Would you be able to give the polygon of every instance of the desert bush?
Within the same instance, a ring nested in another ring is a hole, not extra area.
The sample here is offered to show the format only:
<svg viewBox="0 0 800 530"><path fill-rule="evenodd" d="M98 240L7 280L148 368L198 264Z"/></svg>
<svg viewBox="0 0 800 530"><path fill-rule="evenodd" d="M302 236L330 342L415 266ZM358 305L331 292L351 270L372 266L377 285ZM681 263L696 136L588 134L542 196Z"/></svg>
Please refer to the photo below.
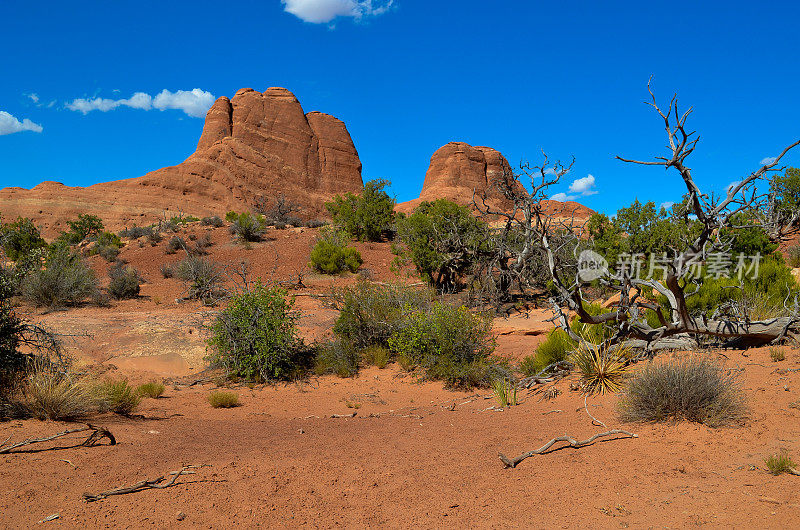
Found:
<svg viewBox="0 0 800 530"><path fill-rule="evenodd" d="M165 249L165 254L175 254L180 250L186 248L186 243L184 239L177 235L171 237L168 242Z"/></svg>
<svg viewBox="0 0 800 530"><path fill-rule="evenodd" d="M785 353L783 349L778 347L771 347L769 351L771 360L774 362L779 362L785 360Z"/></svg>
<svg viewBox="0 0 800 530"><path fill-rule="evenodd" d="M246 212L236 216L235 220L233 220L230 229L231 233L240 241L245 242L256 242L261 240L264 234L266 225L265 219L262 215Z"/></svg>
<svg viewBox="0 0 800 530"><path fill-rule="evenodd" d="M332 373L341 377L351 377L358 374L360 356L358 352L350 343L340 340L336 340L318 347L314 369L318 375Z"/></svg>
<svg viewBox="0 0 800 530"><path fill-rule="evenodd" d="M200 237L194 237L194 247L189 250L189 253L195 255L207 255L208 251L207 249L213 245L210 235L207 233Z"/></svg>
<svg viewBox="0 0 800 530"><path fill-rule="evenodd" d="M118 414L127 416L136 410L142 399L140 394L124 380L107 380L97 387L96 392L100 410L104 412L109 411Z"/></svg>
<svg viewBox="0 0 800 530"><path fill-rule="evenodd" d="M324 226L327 224L325 221L317 219L311 219L313 220L309 220L304 224L309 228L319 228Z"/></svg>
<svg viewBox="0 0 800 530"><path fill-rule="evenodd" d="M167 279L173 277L175 272L174 269L174 265L166 264L162 264L159 268L163 278Z"/></svg>
<svg viewBox="0 0 800 530"><path fill-rule="evenodd" d="M306 352L297 336L296 317L292 310L294 299L287 299L286 291L277 287L268 287L259 283L250 290L232 296L228 305L217 317L211 328L212 337L209 342L213 351L209 358L211 362L220 364L229 375L254 380L287 380L304 369L309 363Z"/></svg>
<svg viewBox="0 0 800 530"><path fill-rule="evenodd" d="M239 398L236 393L223 391L214 391L209 394L209 404L214 408L232 408L239 405Z"/></svg>
<svg viewBox="0 0 800 530"><path fill-rule="evenodd" d="M264 216L266 221L272 224L291 224L295 226L301 226L302 222L294 213L300 211L300 205L288 199L282 194L278 194L272 207L267 207L269 200L264 197L259 197L254 208L255 212Z"/></svg>
<svg viewBox="0 0 800 530"><path fill-rule="evenodd" d="M22 282L22 294L25 299L37 306L58 307L62 306L75 305L98 294L97 280L93 272L86 264L82 258L66 247L56 246L48 253L43 267L33 270L26 275Z"/></svg>
<svg viewBox="0 0 800 530"><path fill-rule="evenodd" d="M215 215L213 216L205 217L201 219L201 224L205 226L211 226L217 228L224 226L224 222L219 216Z"/></svg>
<svg viewBox="0 0 800 530"><path fill-rule="evenodd" d="M199 257L190 255L177 264L175 271L175 275L188 284L188 290L187 297L193 299L198 299L208 304L212 304L224 294L221 284L221 272L219 267L214 263L206 259Z"/></svg>
<svg viewBox="0 0 800 530"><path fill-rule="evenodd" d="M238 218L238 214L234 211L228 211L225 216L225 220L229 222L233 222Z"/></svg>
<svg viewBox="0 0 800 530"><path fill-rule="evenodd" d="M360 241L380 241L383 236L391 234L393 227L395 214L394 213L395 201L383 189L391 184L388 180L377 179L366 182L360 195L348 193L343 196L336 195L332 202L326 203L326 207L333 217L334 223L346 230L348 234Z"/></svg>
<svg viewBox="0 0 800 530"><path fill-rule="evenodd" d="M361 357L364 363L368 365L374 365L381 369L385 368L388 365L392 358L392 354L386 347L378 345L370 345L363 349L361 353Z"/></svg>
<svg viewBox="0 0 800 530"><path fill-rule="evenodd" d="M796 464L790 456L787 450L781 450L779 453L771 455L765 459L765 462L769 471L774 475L779 475L785 473L789 473L796 474Z"/></svg>
<svg viewBox="0 0 800 530"><path fill-rule="evenodd" d="M785 257L787 264L791 267L796 268L800 267L800 245L795 245L788 248L785 253Z"/></svg>
<svg viewBox="0 0 800 530"><path fill-rule="evenodd" d="M376 284L360 279L354 286L334 290L332 297L334 307L341 312L334 325L334 333L338 336L354 345L357 349L361 350L371 345L388 346L388 338L402 326L405 313L425 309L431 304L432 294L429 290L406 286L398 283L385 285Z"/></svg>
<svg viewBox="0 0 800 530"><path fill-rule="evenodd" d="M152 234L157 233L153 226L144 227L140 227L136 225L131 226L133 227L123 229L119 232L119 236L126 239L133 240L138 239L144 236L150 237Z"/></svg>
<svg viewBox="0 0 800 530"><path fill-rule="evenodd" d="M492 381L491 386L493 393L500 407L503 408L510 406L517 406L517 389L516 385L513 381L505 379L496 379Z"/></svg>
<svg viewBox="0 0 800 530"><path fill-rule="evenodd" d="M16 262L37 249L46 247L47 244L40 234L39 230L30 219L21 217L11 223L5 223L0 226L0 245L4 251L8 259Z"/></svg>
<svg viewBox="0 0 800 530"><path fill-rule="evenodd" d="M69 230L61 233L58 239L64 243L74 245L82 242L92 235L98 235L103 231L104 226L100 218L94 215L88 214L80 214L76 220L67 222L69 226Z"/></svg>
<svg viewBox="0 0 800 530"><path fill-rule="evenodd" d="M663 362L651 361L628 380L620 404L620 413L623 421L658 422L672 420L685 420L704 424L713 427L728 425L743 420L747 413L744 395L734 374L726 371L709 357L687 356Z"/></svg>
<svg viewBox="0 0 800 530"><path fill-rule="evenodd" d="M153 381L139 385L136 389L136 393L141 396L144 396L155 399L159 398L165 391L165 387L163 383Z"/></svg>
<svg viewBox="0 0 800 530"><path fill-rule="evenodd" d="M585 392L589 394L611 392L617 392L621 387L623 377L626 371L625 359L629 352L618 349L611 351L592 342L584 341L579 344L577 350L568 359L580 373L580 381Z"/></svg>
<svg viewBox="0 0 800 530"><path fill-rule="evenodd" d="M347 247L349 237L346 232L333 229L324 229L311 253L311 264L314 269L325 274L338 274L345 271L356 272L363 262L360 253L355 249Z"/></svg>
<svg viewBox="0 0 800 530"><path fill-rule="evenodd" d="M121 262L118 262L110 268L109 272L110 282L108 287L108 291L111 296L118 300L138 297L140 291L141 277L136 269Z"/></svg>
<svg viewBox="0 0 800 530"><path fill-rule="evenodd" d="M546 368L556 363L566 361L570 353L577 345L562 328L555 328L548 333L546 339L537 347L536 352L533 356L529 356L524 359L521 369L526 376L536 375Z"/></svg>
<svg viewBox="0 0 800 530"><path fill-rule="evenodd" d="M428 379L445 381L448 386L458 388L468 388L487 385L491 380L486 378L489 371L489 354L495 349L494 341L491 335L492 319L490 315L470 312L465 306L454 307L441 302L435 302L428 311L406 312L402 325L388 340L389 349L400 356L406 366L421 367Z"/></svg>
<svg viewBox="0 0 800 530"><path fill-rule="evenodd" d="M38 365L25 377L22 388L23 403L31 415L41 420L69 421L78 420L86 417L96 410L97 401L90 387L84 382L77 382L68 375L43 365Z"/></svg>

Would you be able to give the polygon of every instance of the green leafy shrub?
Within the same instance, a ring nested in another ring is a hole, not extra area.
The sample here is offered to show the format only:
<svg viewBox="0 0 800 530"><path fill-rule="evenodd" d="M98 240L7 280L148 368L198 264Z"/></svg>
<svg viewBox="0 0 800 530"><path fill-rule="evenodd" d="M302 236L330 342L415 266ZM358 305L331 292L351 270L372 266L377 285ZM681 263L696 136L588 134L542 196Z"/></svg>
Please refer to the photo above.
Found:
<svg viewBox="0 0 800 530"><path fill-rule="evenodd" d="M155 399L159 398L165 392L165 387L163 383L153 381L139 385L136 389L136 393L140 395Z"/></svg>
<svg viewBox="0 0 800 530"><path fill-rule="evenodd" d="M467 208L445 199L438 199L432 202L422 202L410 217L397 219L398 236L405 246L405 252L395 246L395 251L400 253L400 260L410 259L422 277L441 289L453 289L474 264L478 254L488 248L489 240L486 223L472 215Z"/></svg>
<svg viewBox="0 0 800 530"><path fill-rule="evenodd" d="M345 271L356 272L363 262L360 253L355 249L347 247L348 237L346 233L342 231L332 230L323 230L321 235L311 253L311 264L314 269L325 274L338 274Z"/></svg>
<svg viewBox="0 0 800 530"><path fill-rule="evenodd" d="M205 217L201 219L201 224L205 226L211 226L217 228L224 226L224 222L219 216L215 215L213 216Z"/></svg>
<svg viewBox="0 0 800 530"><path fill-rule="evenodd" d="M223 391L212 391L208 397L210 405L214 408L231 408L239 406L239 398L236 393Z"/></svg>
<svg viewBox="0 0 800 530"><path fill-rule="evenodd" d="M97 280L93 272L86 264L82 258L66 247L55 246L49 253L42 268L33 270L26 275L22 282L22 294L25 299L37 306L59 307L78 304L89 298L98 294Z"/></svg>
<svg viewBox="0 0 800 530"><path fill-rule="evenodd" d="M491 380L486 378L490 367L489 354L495 349L494 341L491 335L492 319L490 315L474 313L463 306L455 307L436 301L428 311L421 311L406 313L404 321L400 329L394 332L388 341L389 348L398 355L406 366L421 367L427 379L442 380L450 387L465 388L488 384Z"/></svg>
<svg viewBox="0 0 800 530"><path fill-rule="evenodd" d="M340 340L336 340L318 348L316 357L314 370L319 375L331 373L338 375L340 377L351 377L357 375L359 366L360 356L358 352L350 343Z"/></svg>
<svg viewBox="0 0 800 530"><path fill-rule="evenodd" d="M134 298L138 296L140 291L141 277L136 269L121 262L117 262L109 271L110 282L108 287L108 291L111 296L117 300Z"/></svg>
<svg viewBox="0 0 800 530"><path fill-rule="evenodd" d="M140 394L124 380L115 381L113 380L107 380L98 386L96 391L100 405L100 410L104 412L109 411L118 414L127 416L136 410L142 399Z"/></svg>
<svg viewBox="0 0 800 530"><path fill-rule="evenodd" d="M333 290L333 306L341 312L334 325L334 333L338 336L354 345L357 349L362 350L371 345L388 346L388 338L402 326L406 312L428 309L432 300L432 294L429 290L406 286L398 283L383 285L376 284L360 279L354 286Z"/></svg>
<svg viewBox="0 0 800 530"><path fill-rule="evenodd" d="M80 214L76 220L72 221L68 221L69 230L62 233L58 239L64 243L74 245L82 242L91 236L97 236L103 231L104 226L100 218L94 215L88 214Z"/></svg>
<svg viewBox="0 0 800 530"><path fill-rule="evenodd" d="M627 382L620 405L620 414L623 421L658 422L673 420L683 420L700 423L713 427L718 427L742 421L747 415L745 398L735 374L725 371L719 364L707 357L695 356L687 356L663 362L651 361L633 374Z"/></svg>
<svg viewBox="0 0 800 530"><path fill-rule="evenodd" d="M361 353L361 357L364 363L368 365L374 365L381 369L385 368L388 365L392 358L392 354L388 348L378 345L371 345L363 349Z"/></svg>
<svg viewBox="0 0 800 530"><path fill-rule="evenodd" d="M0 243L8 259L16 262L21 259L30 254L37 249L46 247L47 244L40 234L39 230L30 219L21 217L11 223L5 223L0 226Z"/></svg>
<svg viewBox="0 0 800 530"><path fill-rule="evenodd" d="M233 235L240 241L245 242L256 242L262 240L266 227L266 221L263 215L246 212L236 216L231 225L230 230Z"/></svg>
<svg viewBox="0 0 800 530"><path fill-rule="evenodd" d="M210 360L221 365L231 375L253 380L285 380L300 372L308 363L307 355L297 337L296 318L292 310L295 300L286 298L286 291L277 287L266 287L259 283L251 290L233 296L228 305L217 317L211 328L212 337L209 342L213 350Z"/></svg>
<svg viewBox="0 0 800 530"><path fill-rule="evenodd" d="M233 222L238 218L238 214L234 211L228 211L225 216L225 220L229 222Z"/></svg>
<svg viewBox="0 0 800 530"><path fill-rule="evenodd" d="M333 217L334 223L341 227L350 235L360 241L380 241L383 236L390 234L393 226L395 201L383 189L391 184L388 180L377 179L366 182L360 195L348 193L343 196L336 195L332 202L326 203L326 207Z"/></svg>

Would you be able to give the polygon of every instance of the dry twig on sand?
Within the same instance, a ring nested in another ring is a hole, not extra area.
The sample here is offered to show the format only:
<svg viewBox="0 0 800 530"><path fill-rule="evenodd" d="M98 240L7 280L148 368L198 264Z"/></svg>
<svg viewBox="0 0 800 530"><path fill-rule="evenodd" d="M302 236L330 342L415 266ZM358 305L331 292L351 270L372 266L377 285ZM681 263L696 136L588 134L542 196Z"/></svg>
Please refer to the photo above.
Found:
<svg viewBox="0 0 800 530"><path fill-rule="evenodd" d="M87 423L85 426L79 428L71 429L46 437L29 439L4 447L0 447L0 454L10 454L15 449L37 443L50 441L61 437L80 432L91 431L91 434L82 442L70 447L91 447L97 445L104 438L108 438L110 445L116 445L116 440L113 434L104 427L95 426Z"/></svg>
<svg viewBox="0 0 800 530"><path fill-rule="evenodd" d="M637 435L627 431L619 429L614 429L606 432L596 434L585 440L579 441L567 435L554 438L538 449L530 451L514 458L510 458L501 453L498 454L500 459L504 464L506 468L514 468L522 461L532 456L545 453L551 447L556 443L560 441L567 442L570 447L579 448L592 444L596 440L600 438L611 436L623 435L627 437L637 438Z"/></svg>
<svg viewBox="0 0 800 530"><path fill-rule="evenodd" d="M179 476L195 473L194 469L205 466L186 465L179 470L174 471L151 480L144 480L129 486L124 486L96 494L87 492L83 493L83 498L88 502L98 501L104 499L109 496L132 493L148 489L164 489L174 485Z"/></svg>

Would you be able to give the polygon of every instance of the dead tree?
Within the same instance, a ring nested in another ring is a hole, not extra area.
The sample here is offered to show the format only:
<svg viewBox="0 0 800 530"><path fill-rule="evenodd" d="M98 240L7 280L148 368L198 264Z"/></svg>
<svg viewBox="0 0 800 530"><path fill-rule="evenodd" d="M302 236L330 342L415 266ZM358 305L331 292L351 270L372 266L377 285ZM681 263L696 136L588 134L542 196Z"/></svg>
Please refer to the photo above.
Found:
<svg viewBox="0 0 800 530"><path fill-rule="evenodd" d="M616 157L623 162L676 169L686 186L689 213L695 217L700 227L699 233L681 252L677 252L663 263L664 280L644 279L625 272L614 276L607 272L599 279L618 292L620 300L615 310L601 315L592 315L586 310L585 284L578 273L578 261L571 250L579 247L583 228L573 215L556 215L548 207L547 192L572 166L548 165L547 157L540 166L522 165L523 173L531 179L532 193L525 192L516 173L508 172L494 183L511 207L502 208L483 197L474 201L482 215L503 221L496 233L496 252L483 276L500 285L500 295L506 294L513 289L522 292L531 286L526 271L531 268L530 261L539 257L545 264L554 294L551 299L555 321L576 341L584 340L570 328L568 312L575 314L582 323L613 326L616 332L603 343L607 347L621 345L653 351L659 349L696 347L696 338L702 335L741 345L773 343L800 334L800 313L797 300L784 302L786 315L768 320L750 320L746 314L719 311L710 318L690 314L686 301L698 288L688 280L692 267L706 263L710 255L729 248L723 232L737 229L734 215L744 212L760 212L757 220L768 234L785 235L785 219L776 213L774 193L759 193L757 185L764 182L772 172L780 171L778 164L790 150L800 144L799 140L786 147L779 155L731 187L721 196L703 193L695 181L685 159L694 151L699 139L695 132L686 130L686 122L693 109L679 114L677 96L672 97L666 112L659 107L648 83L651 100L646 103L654 108L663 121L668 141L668 155L645 161ZM656 313L660 325L652 327L644 316L647 309ZM668 301L669 309L665 310L652 299L660 294Z"/></svg>

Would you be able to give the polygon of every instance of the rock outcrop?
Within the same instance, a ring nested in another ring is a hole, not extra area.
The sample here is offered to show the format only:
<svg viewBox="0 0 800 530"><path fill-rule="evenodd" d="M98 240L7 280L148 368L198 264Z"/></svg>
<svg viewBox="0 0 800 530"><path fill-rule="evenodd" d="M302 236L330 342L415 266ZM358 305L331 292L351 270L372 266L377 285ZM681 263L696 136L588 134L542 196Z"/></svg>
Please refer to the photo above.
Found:
<svg viewBox="0 0 800 530"><path fill-rule="evenodd" d="M57 229L68 218L84 212L90 212L100 216L111 227L150 222L166 210L196 215L221 214L230 209L241 210L248 209L261 199L267 199L267 206L279 193L301 206L300 215L309 218L324 213L324 203L337 193L358 192L362 188L361 163L356 149L344 123L332 116L318 112L305 113L295 96L288 89L273 87L262 93L249 88L241 89L230 99L220 96L208 112L196 151L180 164L151 172L142 177L99 184L84 188L44 183L30 190L11 188L0 190L0 207L5 217L29 216L46 228Z"/></svg>

